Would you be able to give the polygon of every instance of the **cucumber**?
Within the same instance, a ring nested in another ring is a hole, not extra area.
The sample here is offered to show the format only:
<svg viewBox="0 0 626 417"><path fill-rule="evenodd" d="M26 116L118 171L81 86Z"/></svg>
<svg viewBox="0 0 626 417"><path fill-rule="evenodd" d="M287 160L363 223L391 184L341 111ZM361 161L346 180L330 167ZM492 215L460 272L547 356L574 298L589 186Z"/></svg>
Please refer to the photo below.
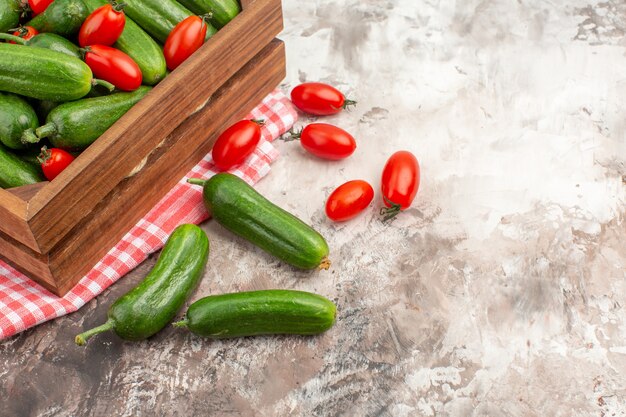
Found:
<svg viewBox="0 0 626 417"><path fill-rule="evenodd" d="M148 85L154 85L165 77L166 69L166 62L161 48L156 41L127 16L123 32L116 42L113 46L129 55L138 65L142 73L143 78L142 83ZM90 12L92 12L97 8L107 4L107 0L83 0Z"/></svg>
<svg viewBox="0 0 626 417"><path fill-rule="evenodd" d="M218 339L258 335L285 334L312 335L324 332L334 325L336 313L336 307L331 301L319 295L307 292L290 290L263 290L210 296L201 299L193 303L189 308L184 319L173 324L177 327L186 327L192 332L198 335Z"/></svg>
<svg viewBox="0 0 626 417"><path fill-rule="evenodd" d="M44 181L42 174L38 171L36 167L22 160L8 150L4 146L0 145L0 188L12 188Z"/></svg>
<svg viewBox="0 0 626 417"><path fill-rule="evenodd" d="M23 131L27 129L33 129L39 126L37 115L31 106L22 98L13 94L0 92L0 142L10 149L21 149L26 147L20 140Z"/></svg>
<svg viewBox="0 0 626 417"><path fill-rule="evenodd" d="M56 107L61 103L45 100L36 102L38 103L35 106L35 110L41 123L45 124L48 114Z"/></svg>
<svg viewBox="0 0 626 417"><path fill-rule="evenodd" d="M26 40L17 36L1 33L0 34L0 39L14 42L21 45L47 49L63 53L70 56L80 59L82 59L79 47L61 36L53 33L42 33L34 36L33 38Z"/></svg>
<svg viewBox="0 0 626 417"><path fill-rule="evenodd" d="M4 43L0 43L0 90L38 99L62 102L76 100L84 96L89 92L94 81L90 68L82 61L59 52L38 48L31 48L26 46Z"/></svg>
<svg viewBox="0 0 626 417"><path fill-rule="evenodd" d="M127 16L128 16L153 37L164 44L168 36L171 31L179 22L194 14L174 0L126 0L124 10ZM207 39L217 31L211 24L207 23Z"/></svg>
<svg viewBox="0 0 626 417"><path fill-rule="evenodd" d="M189 183L205 186L203 192L205 205L215 220L230 231L248 240L262 249L293 266L304 269L310 269L318 267L328 269L330 262L327 257L329 252L328 244L319 233L293 215L270 202L244 181L230 173L219 173L208 180L188 179Z"/></svg>
<svg viewBox="0 0 626 417"><path fill-rule="evenodd" d="M82 0L54 0L46 9L46 10L29 21L26 25L34 28L39 32L52 32L63 36L68 37L78 32L83 22L89 14L87 7Z"/></svg>
<svg viewBox="0 0 626 417"><path fill-rule="evenodd" d="M66 149L84 149L92 143L120 118L135 104L150 91L151 87L143 86L132 92L123 92L101 97L89 98L61 104L51 110L46 119L46 123L35 130L35 134L31 131L25 131L21 138L24 143L36 143L43 138L48 138L53 146Z"/></svg>
<svg viewBox="0 0 626 417"><path fill-rule="evenodd" d="M194 13L200 15L211 13L211 17L209 19L213 26L220 30L231 20L238 15L241 10L238 0L178 0L180 3Z"/></svg>
<svg viewBox="0 0 626 417"><path fill-rule="evenodd" d="M134 341L146 339L159 331L171 321L182 307L196 287L203 275L209 252L209 241L204 231L197 226L190 224L184 224L176 228L165 245L153 269L139 285L113 303L108 311L108 319L104 324L80 334L75 339L76 344L84 346L88 338L96 334L112 330L122 339Z"/></svg>
<svg viewBox="0 0 626 417"><path fill-rule="evenodd" d="M20 17L22 13L22 9L19 0L0 0L0 32L6 32L13 28L17 27L19 23Z"/></svg>

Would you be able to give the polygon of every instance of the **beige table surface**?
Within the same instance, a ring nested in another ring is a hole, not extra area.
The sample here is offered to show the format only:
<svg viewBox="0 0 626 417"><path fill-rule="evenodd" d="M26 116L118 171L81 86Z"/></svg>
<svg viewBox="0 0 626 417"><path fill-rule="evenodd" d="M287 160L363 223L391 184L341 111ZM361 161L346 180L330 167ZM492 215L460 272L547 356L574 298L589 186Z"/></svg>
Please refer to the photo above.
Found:
<svg viewBox="0 0 626 417"><path fill-rule="evenodd" d="M624 416L626 412L626 203L626 3L622 0L472 0L464 1L404 0L285 0L285 30L281 37L287 42L288 75L283 87L286 92L301 81L328 81L359 101L356 109L325 120L351 131L358 140L357 152L348 160L329 164L305 154L296 142L277 144L283 155L257 189L320 230L328 239L334 264L329 272L302 273L288 268L210 222L203 225L213 245L204 280L196 295L266 288L291 288L318 292L338 302L338 325L321 337L269 337L223 341L204 340L172 328L143 343L126 343L109 334L94 338L85 349L73 346L74 334L103 320L109 304L143 278L156 260L155 256L79 312L36 328L0 344L0 416L165 416ZM391 152L404 148L415 152L422 165L422 185L414 206L389 226L378 221L379 194L373 207L357 220L341 225L329 224L322 207L332 188L349 179L364 178L378 188L381 169Z"/></svg>

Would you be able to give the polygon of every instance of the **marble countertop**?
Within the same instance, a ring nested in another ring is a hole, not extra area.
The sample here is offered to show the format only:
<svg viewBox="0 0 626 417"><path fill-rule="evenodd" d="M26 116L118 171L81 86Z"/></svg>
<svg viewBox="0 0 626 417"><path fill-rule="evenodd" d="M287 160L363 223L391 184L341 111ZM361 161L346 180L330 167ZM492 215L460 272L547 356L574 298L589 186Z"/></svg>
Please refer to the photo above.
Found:
<svg viewBox="0 0 626 417"><path fill-rule="evenodd" d="M467 1L363 0L284 1L288 66L285 92L302 81L326 81L359 101L355 109L323 120L348 129L358 140L357 152L345 161L330 164L311 157L294 142L277 144L282 155L257 189L314 226L329 240L333 262L331 270L305 274L286 267L242 240L235 239L214 222L203 224L213 244L205 279L196 295L268 288L290 288L318 292L338 302L338 322L332 330L319 337L267 337L222 341L203 340L170 327L148 341L128 344L109 334L94 338L85 349L73 346L73 335L102 321L111 302L136 284L155 263L155 256L79 312L31 330L0 344L0 416L200 416L624 416L626 412L626 116L626 3L622 0L471 0ZM336 225L325 219L323 203L334 187L350 179L368 179L378 190L380 173L387 157L399 148L413 151L421 163L422 183L414 206L389 225L379 222L380 194L371 209L354 221Z"/></svg>

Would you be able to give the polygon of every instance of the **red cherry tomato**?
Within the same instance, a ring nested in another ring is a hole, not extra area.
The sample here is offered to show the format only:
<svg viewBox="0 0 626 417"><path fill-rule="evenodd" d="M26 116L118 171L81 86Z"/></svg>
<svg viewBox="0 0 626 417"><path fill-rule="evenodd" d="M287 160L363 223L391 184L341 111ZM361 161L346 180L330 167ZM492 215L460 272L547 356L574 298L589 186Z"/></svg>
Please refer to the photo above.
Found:
<svg viewBox="0 0 626 417"><path fill-rule="evenodd" d="M227 170L240 164L253 152L261 138L261 131L260 126L264 122L257 120L242 120L231 126L219 136L212 149L212 154L215 165L221 170Z"/></svg>
<svg viewBox="0 0 626 417"><path fill-rule="evenodd" d="M100 45L93 45L85 48L85 62L91 69L95 77L109 82L119 89L126 91L132 91L137 89L141 85L142 79L142 74L140 69L133 59L126 54L119 50L108 46Z"/></svg>
<svg viewBox="0 0 626 417"><path fill-rule="evenodd" d="M352 154L356 148L356 143L354 138L346 131L333 125L321 123L313 123L308 125L298 133L292 133L291 139L300 139L300 143L307 151L316 156L325 159L334 160L338 160L346 158Z"/></svg>
<svg viewBox="0 0 626 417"><path fill-rule="evenodd" d="M54 0L28 0L28 4L31 11L32 11L32 15L33 17L45 11L47 8Z"/></svg>
<svg viewBox="0 0 626 417"><path fill-rule="evenodd" d="M125 15L122 11L124 4L114 2L111 4L107 4L96 9L85 19L80 29L78 38L80 47L92 45L99 45L112 46L118 39L124 30L125 24Z"/></svg>
<svg viewBox="0 0 626 417"><path fill-rule="evenodd" d="M41 153L38 158L45 176L50 182L59 175L74 159L74 158L71 154L64 150L56 148L49 149L44 146L41 151Z"/></svg>
<svg viewBox="0 0 626 417"><path fill-rule="evenodd" d="M176 68L203 45L207 30L207 25L205 20L206 16L201 17L197 16L190 16L177 24L167 37L163 50L168 69L173 70Z"/></svg>
<svg viewBox="0 0 626 417"><path fill-rule="evenodd" d="M17 36L25 40L31 39L31 38L40 33L36 30L36 29L30 26L22 26L24 27L17 28L12 34L12 35ZM9 43L15 44L15 42L11 41Z"/></svg>
<svg viewBox="0 0 626 417"><path fill-rule="evenodd" d="M346 99L343 94L332 86L322 83L312 83L304 83L297 86L291 91L291 99L295 106L305 113L320 116L336 114L348 106L356 104L356 101Z"/></svg>
<svg viewBox="0 0 626 417"><path fill-rule="evenodd" d="M407 151L398 151L389 158L384 168L382 175L382 182L381 186L384 202L387 207L382 209L381 212L385 220L395 217L400 211L409 208L413 201L418 190L420 182L420 169L419 164L415 156L411 153Z"/></svg>
<svg viewBox="0 0 626 417"><path fill-rule="evenodd" d="M371 202L374 196L374 191L372 187L368 182L361 180L352 180L343 184L333 191L329 197L326 204L326 214L332 220L338 222L345 221L354 218L366 208Z"/></svg>

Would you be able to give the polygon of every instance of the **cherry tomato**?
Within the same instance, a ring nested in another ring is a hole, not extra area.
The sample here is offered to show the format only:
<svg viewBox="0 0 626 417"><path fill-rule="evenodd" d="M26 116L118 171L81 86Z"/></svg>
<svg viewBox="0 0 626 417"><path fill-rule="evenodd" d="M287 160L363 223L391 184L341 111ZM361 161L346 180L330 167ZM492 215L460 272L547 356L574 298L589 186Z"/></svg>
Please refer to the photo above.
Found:
<svg viewBox="0 0 626 417"><path fill-rule="evenodd" d="M343 94L332 86L322 83L312 83L304 83L297 86L291 91L291 99L295 106L305 113L320 116L336 114L348 106L356 104L356 101L346 99Z"/></svg>
<svg viewBox="0 0 626 417"><path fill-rule="evenodd" d="M59 175L74 159L74 158L71 154L64 150L56 148L49 149L44 146L41 151L41 153L38 158L45 176L50 182Z"/></svg>
<svg viewBox="0 0 626 417"><path fill-rule="evenodd" d="M109 82L119 89L126 91L132 91L137 89L141 85L142 79L142 74L140 69L133 59L126 54L119 50L108 46L100 45L92 45L85 48L85 62L91 69L95 77Z"/></svg>
<svg viewBox="0 0 626 417"><path fill-rule="evenodd" d="M118 39L124 30L125 24L125 15L122 10L125 4L114 2L111 4L107 4L96 9L85 19L80 29L78 38L80 47L92 45L99 45L112 46Z"/></svg>
<svg viewBox="0 0 626 417"><path fill-rule="evenodd" d="M407 151L398 151L389 158L383 170L381 186L384 202L387 207L382 209L381 212L385 221L394 217L401 211L409 208L413 201L418 190L420 182L420 169L419 164L415 156L411 153Z"/></svg>
<svg viewBox="0 0 626 417"><path fill-rule="evenodd" d="M17 28L12 34L12 35L17 36L25 40L31 39L32 38L39 33L36 29L30 26L24 26ZM10 41L9 43L15 44L17 42Z"/></svg>
<svg viewBox="0 0 626 417"><path fill-rule="evenodd" d="M346 131L333 125L321 123L313 123L308 125L298 133L291 133L291 139L300 139L300 143L307 151L316 156L325 159L334 160L338 160L346 158L352 154L356 148L356 143L354 138Z"/></svg>
<svg viewBox="0 0 626 417"><path fill-rule="evenodd" d="M45 11L47 8L54 0L28 0L28 4L31 11L32 11L32 15L33 17Z"/></svg>
<svg viewBox="0 0 626 417"><path fill-rule="evenodd" d="M176 68L203 45L207 30L207 25L205 20L207 16L190 16L177 24L167 37L163 50L168 69L173 70Z"/></svg>
<svg viewBox="0 0 626 417"><path fill-rule="evenodd" d="M366 208L367 208L373 199L374 195L374 191L372 187L368 182L361 180L352 180L343 184L333 191L329 197L326 204L326 214L332 220L338 222L345 221L354 218Z"/></svg>
<svg viewBox="0 0 626 417"><path fill-rule="evenodd" d="M231 126L219 136L212 149L212 154L215 165L221 170L227 170L240 164L253 152L261 138L261 131L260 127L264 121L256 120L242 120Z"/></svg>

